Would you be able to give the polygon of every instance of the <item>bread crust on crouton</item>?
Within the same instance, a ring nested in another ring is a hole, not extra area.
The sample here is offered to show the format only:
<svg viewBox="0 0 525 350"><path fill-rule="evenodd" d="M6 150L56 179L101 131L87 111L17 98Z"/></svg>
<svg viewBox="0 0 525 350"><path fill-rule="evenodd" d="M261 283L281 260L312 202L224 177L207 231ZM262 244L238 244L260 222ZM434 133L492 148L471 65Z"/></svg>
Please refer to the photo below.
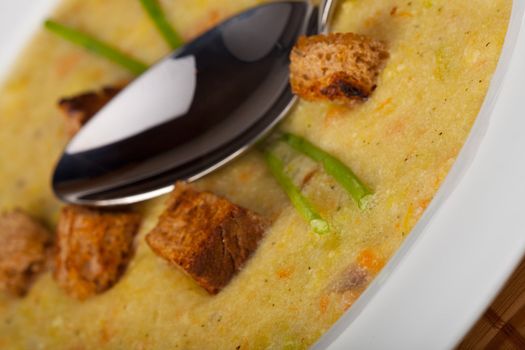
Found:
<svg viewBox="0 0 525 350"><path fill-rule="evenodd" d="M66 120L66 129L70 137L74 136L89 119L90 119L100 110L116 95L121 91L124 85L117 85L115 86L107 86L97 91L89 91L70 97L59 99L58 106Z"/></svg>
<svg viewBox="0 0 525 350"><path fill-rule="evenodd" d="M23 211L17 210L11 212L0 214L0 290L15 296L22 296L28 292L32 282L40 272L44 271L52 248L52 236L46 228Z"/></svg>
<svg viewBox="0 0 525 350"><path fill-rule="evenodd" d="M314 101L325 100L337 103L351 105L358 101L366 99L375 90L377 77L388 55L385 44L379 41L364 36L351 33L333 33L326 35L317 35L309 37L301 36L291 52L290 79L293 92L306 100Z"/></svg>
<svg viewBox="0 0 525 350"><path fill-rule="evenodd" d="M177 265L197 282L201 286L211 294L217 294L243 266L249 257L257 248L259 241L262 238L268 223L258 215L209 192L198 192L191 186L182 182L177 182L174 190L167 201L165 210L160 217L157 225L146 237L147 242L155 253L169 262Z"/></svg>
<svg viewBox="0 0 525 350"><path fill-rule="evenodd" d="M140 215L129 212L113 212L90 209L78 206L66 206L61 210L57 232L54 278L67 294L80 300L105 291L114 285L122 275L133 253L133 239L138 229L140 222Z"/></svg>

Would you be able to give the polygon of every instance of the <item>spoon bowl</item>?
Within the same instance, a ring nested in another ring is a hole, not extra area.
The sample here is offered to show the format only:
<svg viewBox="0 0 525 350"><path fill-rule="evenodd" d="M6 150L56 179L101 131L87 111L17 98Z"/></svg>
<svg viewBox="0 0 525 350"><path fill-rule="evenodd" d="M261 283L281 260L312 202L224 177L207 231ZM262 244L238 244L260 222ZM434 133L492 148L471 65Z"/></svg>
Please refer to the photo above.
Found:
<svg viewBox="0 0 525 350"><path fill-rule="evenodd" d="M295 100L289 85L289 54L299 36L318 32L317 9L305 1L286 1L263 5L250 9L226 21L164 58L136 79L91 119L69 143L56 168L53 178L53 188L57 196L64 201L84 205L103 206L128 204L148 199L170 191L175 181L181 179L193 181L220 167L239 155L263 136L285 115Z"/></svg>

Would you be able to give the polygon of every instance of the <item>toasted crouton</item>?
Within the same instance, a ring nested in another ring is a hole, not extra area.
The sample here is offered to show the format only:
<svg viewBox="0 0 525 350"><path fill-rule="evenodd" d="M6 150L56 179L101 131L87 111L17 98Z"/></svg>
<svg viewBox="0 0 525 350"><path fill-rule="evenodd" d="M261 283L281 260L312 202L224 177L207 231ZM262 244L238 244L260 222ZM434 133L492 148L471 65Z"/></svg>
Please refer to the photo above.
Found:
<svg viewBox="0 0 525 350"><path fill-rule="evenodd" d="M46 265L52 244L52 237L49 231L28 215L19 210L0 215L0 290L16 296L23 296L29 290L31 283L39 273L43 271Z"/></svg>
<svg viewBox="0 0 525 350"><path fill-rule="evenodd" d="M66 128L69 136L74 136L86 122L90 119L116 95L120 92L123 86L107 86L98 91L90 91L74 96L60 99L58 103L59 108L64 116L66 121Z"/></svg>
<svg viewBox="0 0 525 350"><path fill-rule="evenodd" d="M319 35L308 37L301 37L296 44L291 53L290 78L293 92L306 100L314 101L319 100L327 100L337 103L350 105L369 97L376 87L376 80L385 60L388 56L385 45L381 42L364 36L351 33L333 33L326 35Z"/></svg>
<svg viewBox="0 0 525 350"><path fill-rule="evenodd" d="M262 237L267 226L265 221L258 215L234 204L225 199L208 192L198 192L186 183L178 182L175 187L167 202L165 211L160 217L157 225L146 237L147 242L155 253L169 262L177 265L189 275L201 286L210 293L214 294L219 292L243 266L251 254L256 250L259 241Z"/></svg>
<svg viewBox="0 0 525 350"><path fill-rule="evenodd" d="M57 236L54 277L60 286L71 296L80 300L102 292L113 286L123 273L132 254L133 248L133 239L141 221L137 214L126 212L107 212L75 206L67 206L62 209L57 229Z"/></svg>

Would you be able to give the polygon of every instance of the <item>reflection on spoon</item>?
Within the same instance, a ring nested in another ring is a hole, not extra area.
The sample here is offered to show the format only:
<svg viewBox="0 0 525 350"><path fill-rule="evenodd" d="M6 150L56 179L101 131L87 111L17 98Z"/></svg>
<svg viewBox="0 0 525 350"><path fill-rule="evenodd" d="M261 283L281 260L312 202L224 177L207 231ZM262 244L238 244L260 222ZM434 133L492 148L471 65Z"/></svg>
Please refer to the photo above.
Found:
<svg viewBox="0 0 525 350"><path fill-rule="evenodd" d="M258 6L233 17L189 43L155 65L126 88L85 125L68 146L57 166L53 179L53 188L60 198L69 202L92 205L113 205L137 202L170 191L174 182L179 179L194 180L214 170L240 154L272 128L286 113L295 100L289 86L289 54L299 36L318 32L316 10L306 1L287 1Z"/></svg>
<svg viewBox="0 0 525 350"><path fill-rule="evenodd" d="M136 79L131 85L118 95L93 118L78 134L67 146L66 152L70 154L78 153L106 146L136 135L153 127L182 116L187 113L193 100L196 84L196 64L194 55L175 59L169 58L154 66L145 74Z"/></svg>

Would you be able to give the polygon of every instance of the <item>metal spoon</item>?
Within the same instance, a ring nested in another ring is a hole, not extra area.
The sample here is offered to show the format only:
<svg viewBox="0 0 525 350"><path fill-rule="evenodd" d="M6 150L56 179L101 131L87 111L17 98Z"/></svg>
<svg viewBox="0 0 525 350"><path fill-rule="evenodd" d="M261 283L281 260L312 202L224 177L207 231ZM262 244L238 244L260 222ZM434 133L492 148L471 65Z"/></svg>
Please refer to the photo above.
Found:
<svg viewBox="0 0 525 350"><path fill-rule="evenodd" d="M124 205L148 199L169 192L177 179L193 181L220 167L244 152L282 119L296 100L289 87L289 54L299 36L325 32L334 6L332 0L322 1L320 11L307 1L284 1L258 6L229 19L166 57L135 80L92 118L68 144L55 170L52 183L56 196L67 202L96 206Z"/></svg>

